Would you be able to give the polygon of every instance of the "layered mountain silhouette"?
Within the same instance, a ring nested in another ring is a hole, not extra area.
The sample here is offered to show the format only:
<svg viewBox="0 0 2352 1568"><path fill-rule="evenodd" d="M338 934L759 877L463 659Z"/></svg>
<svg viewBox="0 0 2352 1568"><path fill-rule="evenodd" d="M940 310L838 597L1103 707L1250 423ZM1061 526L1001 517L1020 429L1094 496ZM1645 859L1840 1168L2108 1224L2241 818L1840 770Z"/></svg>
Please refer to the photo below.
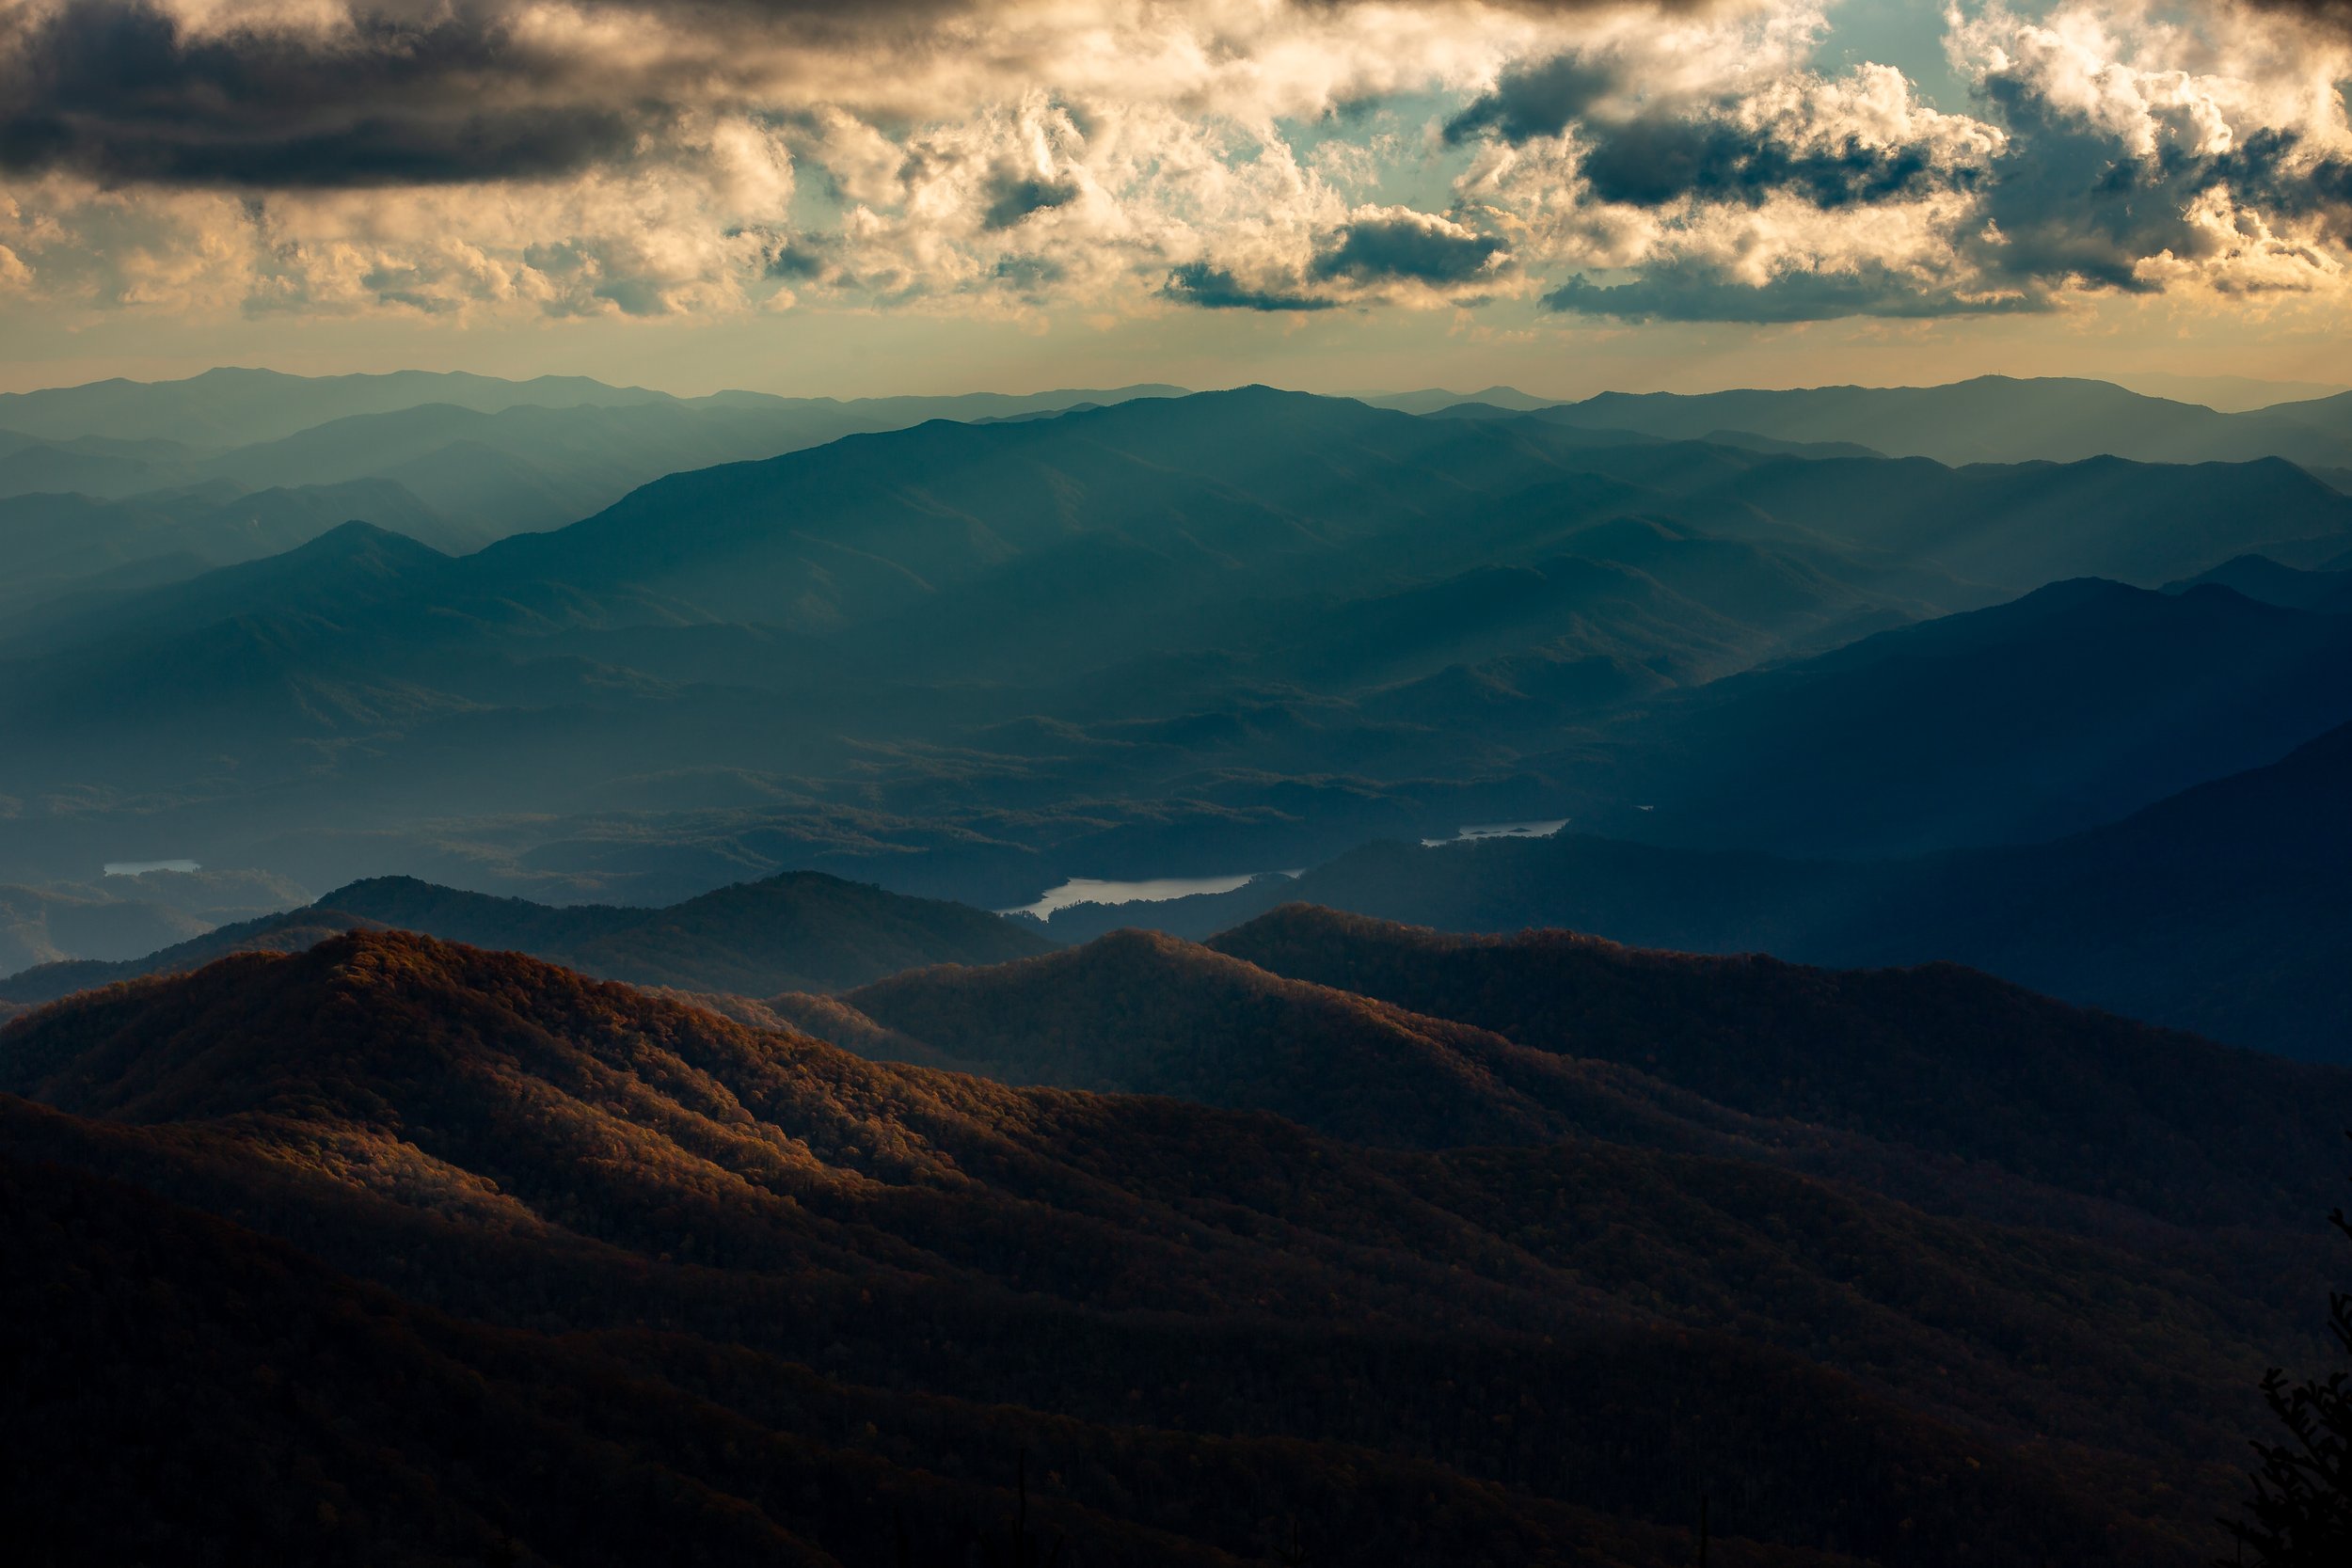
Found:
<svg viewBox="0 0 2352 1568"><path fill-rule="evenodd" d="M83 1538L117 1553L232 1533L308 1548L369 1538L421 1559L510 1542L516 1556L623 1561L655 1543L713 1560L890 1560L901 1529L919 1561L1003 1542L1025 1478L1029 1529L1119 1561L1270 1559L1295 1538L1343 1561L1392 1556L1664 1564L1688 1559L1701 1493L1726 1561L2197 1561L2251 1386L2306 1287L2298 1270L2224 1262L2297 1237L2299 1149L2331 1138L2352 1087L2338 1072L2270 1066L2215 1094L2216 1051L2188 1042L2155 1051L2068 1149L2026 1136L1941 1214L1777 1162L1536 1128L1502 1145L1427 1151L1400 1125L1375 1146L1317 1135L1261 1112L1001 1085L859 1057L537 963L395 933L349 933L299 955L252 954L51 1006L0 1033L0 1195L40 1267L11 1270L9 1419L20 1518L80 1516ZM1867 1124L1895 1163L1917 1168L1964 1108L1936 1101L1961 1072L2007 1126L2030 1130L2036 1096L2118 1065L2098 1020L1931 976L1913 1057L1929 1083L1836 1101L1776 1082L1761 995L1791 983L1840 1009L1901 1007L1901 984L1764 978L1659 958L1642 983L1685 996L1659 1066L1725 1095ZM1269 959L1335 958L1364 983L1487 1008L1525 1053L1566 1054L1542 1016L1581 994L1520 958L1512 985L1465 980L1464 953L1422 935L1288 916L1248 937ZM1177 965L1165 1006L1283 1007L1291 1024L1335 1018L1315 988L1210 955ZM1421 1069L1369 1033L1330 1042L1364 1081L1367 1132ZM2158 1175L2165 1148L2233 1117L2236 1137L2201 1142L2203 1167ZM201 1460L172 1464L172 1418L211 1410ZM146 1508L90 1512L76 1502L142 1477ZM138 1316L106 1285L135 1256L150 1285ZM2141 1163L2064 1185L2144 1137ZM1790 1050L1827 1015L1796 1011L1779 1043ZM1202 973L1240 976L1199 1003ZM1156 986L1129 945L1120 972Z"/></svg>
<svg viewBox="0 0 2352 1568"><path fill-rule="evenodd" d="M0 794L46 804L0 821L0 861L54 879L119 855L123 811L79 805L87 780L140 801L136 831L208 863L266 864L316 887L398 868L519 893L555 877L564 898L663 902L752 874L811 867L1004 908L1065 879L1206 875L1310 865L1379 836L1438 836L1469 822L1570 816L1629 833L1792 851L1887 852L2068 831L2277 754L2346 715L2297 666L2249 682L2292 639L2279 626L2182 594L2183 632L2082 589L1933 635L1961 639L2061 609L2010 711L1954 711L1947 741L1892 732L1885 768L1946 771L1957 805L1893 788L1846 843L1760 812L1847 817L1848 799L1806 805L1799 753L1766 759L1788 780L1778 802L1711 800L1708 781L1749 771L1756 750L1694 715L1762 712L1733 676L2007 600L2061 569L2161 587L2253 552L2313 568L2352 547L2352 501L2277 461L2184 468L2111 461L1978 469L1604 434L1540 418L1427 420L1349 402L1248 388L980 424L939 421L659 480L589 519L442 562L350 528L278 562L40 613L0 660L0 712L18 742L0 762ZM2080 733L2058 701L2107 691L2134 638L2179 645L2115 694L2145 733ZM1872 702L1915 716L1949 698L1889 667ZM564 412L528 404L464 418L538 421ZM1975 673L1992 686L2020 679L1988 649ZM1863 641L1839 681L1892 655ZM2054 732L2076 754L2037 755Z"/></svg>
<svg viewBox="0 0 2352 1568"><path fill-rule="evenodd" d="M2337 1132L2326 1109L2287 1142L2270 1178L2223 1176L2211 1162L2243 1160L2224 1130L2337 1076L2066 1006L1955 965L1851 973L1820 970L1756 956L1716 958L1639 949L1556 930L1502 937L1452 935L1291 903L1200 946L1156 933L1122 930L1073 950L989 969L944 967L899 974L832 999L780 997L770 1006L804 1027L876 1058L949 1062L996 1079L1263 1108L1350 1141L1437 1148L1598 1134L1621 1141L1836 1164L1862 1156L1824 1130L1899 1142L1932 1157L2175 1217L2296 1205L2296 1173L2323 1159ZM2082 1156L2085 1130L2133 1124L2132 1147L2102 1131Z"/></svg>
<svg viewBox="0 0 2352 1568"><path fill-rule="evenodd" d="M1172 387L940 398L789 399L739 392L691 399L568 376L516 382L453 372L307 377L228 368L173 383L106 382L0 398L0 538L71 515L72 551L52 558L47 575L8 585L20 608L72 593L107 594L287 548L337 523L358 519L458 554L516 531L560 527L604 507L644 482L679 469L772 455L866 431L897 429L939 418L971 419L1178 393ZM248 540L232 531L242 518L255 527Z"/></svg>
<svg viewBox="0 0 2352 1568"><path fill-rule="evenodd" d="M124 962L54 962L0 979L0 995L21 1003L46 1001L78 990L146 975L183 973L233 952L299 952L346 928L404 929L485 947L525 952L587 974L650 987L760 996L780 990L839 990L907 969L940 963L992 964L1041 952L1051 944L1028 929L988 912L944 901L914 898L813 872L729 886L671 907L554 906L466 892L405 878L374 879L338 889L305 908L231 925Z"/></svg>
<svg viewBox="0 0 2352 1568"><path fill-rule="evenodd" d="M2087 579L2054 585L2008 605L1885 632L1810 660L1725 680L1652 706L1624 727L1628 744L1608 798L1587 798L1579 821L1605 832L1690 846L1845 856L2037 841L2113 819L2199 782L2268 762L2352 717L2352 619L2277 608L2214 585L2173 595Z"/></svg>
<svg viewBox="0 0 2352 1568"><path fill-rule="evenodd" d="M2210 583L2227 587L2248 597L2286 608L2336 614L2352 613L2352 569L2338 562L2326 570L2297 570L2258 555L2240 556L2171 587L2184 592Z"/></svg>
<svg viewBox="0 0 2352 1568"><path fill-rule="evenodd" d="M1367 846L1296 878L1267 879L1228 895L1059 913L1047 928L1062 939L1083 938L1105 923L1145 921L1203 938L1294 899L1465 933L1563 927L1645 945L1709 952L1764 952L1820 963L1881 964L1956 959L2072 1000L2249 1046L2322 1061L2352 1061L2351 922L2339 893L2352 874L2343 801L2352 798L2352 726L2339 726L2276 763L2188 789L2112 824L2048 843L1889 861L1800 860L1749 852L1677 848L1577 832L1425 847L1394 843Z"/></svg>
<svg viewBox="0 0 2352 1568"><path fill-rule="evenodd" d="M311 379L231 372L0 397L0 1503L17 1535L92 1561L1247 1563L2182 1568L2215 1558L2268 1369L2309 1360L2325 1210L2351 1120L2352 394L2228 414L2079 381L1543 401L1506 388L1359 400L1156 388L848 403L421 374ZM1233 892L1013 918L989 911L1151 895L1200 880Z"/></svg>
<svg viewBox="0 0 2352 1568"><path fill-rule="evenodd" d="M1682 439L1727 429L1798 441L1851 441L1894 456L1925 456L1946 463L2073 462L2105 455L2158 463L2238 462L2274 455L2303 465L2344 467L2352 456L2352 394L2339 394L2237 413L2220 413L2201 404L2137 393L2106 383L2077 379L1988 376L1928 388L1841 387L1793 390L1740 390L1692 395L1609 393L1541 411L1543 418Z"/></svg>

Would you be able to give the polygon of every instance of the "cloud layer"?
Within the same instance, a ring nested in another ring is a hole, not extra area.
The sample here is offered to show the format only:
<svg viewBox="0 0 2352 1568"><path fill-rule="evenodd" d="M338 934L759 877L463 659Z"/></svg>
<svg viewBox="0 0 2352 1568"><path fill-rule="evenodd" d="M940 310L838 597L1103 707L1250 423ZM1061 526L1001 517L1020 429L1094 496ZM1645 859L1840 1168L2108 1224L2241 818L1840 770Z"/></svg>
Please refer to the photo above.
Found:
<svg viewBox="0 0 2352 1568"><path fill-rule="evenodd" d="M1803 0L1674 4L1457 0L907 0L849 8L816 0L0 0L0 309L671 315L822 307L962 312L1529 310L1556 319L1788 322L2048 311L2092 294L2192 294L2223 309L2343 287L2352 243L2352 148L2343 87L2352 70L2352 9L2339 0L2221 0L2185 14L2132 0L2061 0L2030 12L1963 0L1942 25L1967 102L1931 103L1891 65L1832 68L1837 14Z"/></svg>

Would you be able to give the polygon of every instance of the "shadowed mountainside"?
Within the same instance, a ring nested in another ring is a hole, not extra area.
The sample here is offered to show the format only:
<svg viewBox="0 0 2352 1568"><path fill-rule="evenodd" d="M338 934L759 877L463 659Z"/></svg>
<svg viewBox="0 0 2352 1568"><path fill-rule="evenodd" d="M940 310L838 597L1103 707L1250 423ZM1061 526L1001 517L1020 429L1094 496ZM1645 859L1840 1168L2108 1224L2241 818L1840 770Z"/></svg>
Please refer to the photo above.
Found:
<svg viewBox="0 0 2352 1568"><path fill-rule="evenodd" d="M723 888L671 907L553 906L465 892L407 878L377 878L333 891L310 907L227 927L136 960L52 963L0 980L0 997L29 1004L145 974L183 973L236 951L294 952L348 928L401 928L478 946L523 952L587 974L649 987L759 995L781 990L840 990L901 970L943 962L991 964L1043 952L1051 942L999 916L946 901L914 898L817 873L795 873Z"/></svg>
<svg viewBox="0 0 2352 1568"><path fill-rule="evenodd" d="M1266 879L1229 895L1059 913L1045 928L1062 940L1081 940L1108 923L1133 921L1200 939L1238 925L1291 899L1461 933L1563 927L1645 946L1700 952L1767 952L1805 962L1859 965L1959 960L2057 996L2248 1046L2319 1061L2352 1061L2352 914L2340 892L2352 879L2352 726L2340 726L2271 765L2191 788L2113 824L2038 846L1972 850L1902 861L1835 862L1639 844L1577 832L1435 847L1372 844L1293 879Z"/></svg>
<svg viewBox="0 0 2352 1568"><path fill-rule="evenodd" d="M64 806L92 778L144 800L139 830L206 863L266 864L319 887L386 868L593 898L672 899L752 872L807 865L998 907L1025 901L1065 878L1204 875L1315 863L1373 838L1657 803L1655 778L1708 777L1673 748L1724 742L1722 772L1752 766L1730 738L1663 725L1656 767L1641 758L1649 717L1719 709L1677 695L1711 680L1999 599L2058 570L2171 583L2253 550L2309 565L2352 547L2352 501L2277 461L2186 468L2113 462L1953 471L1921 459L1819 458L1580 430L1540 419L1437 420L1257 388L986 424L933 423L661 479L569 528L515 538L449 562L379 561L369 578L305 555L265 594L252 573L44 620L0 667L0 720L21 742L0 758L0 791L30 804L0 824L0 861L56 877L119 852L120 811ZM2157 657L2133 692L2113 691L2105 635L2159 637L2090 613L2028 682L1990 663L2013 733L1956 725L1950 750L1983 743L1963 805L2032 776L2029 718L2105 754L2054 757L2053 787L1995 820L1922 822L1928 844L2082 825L2145 802L2115 779L2145 772L2159 789L2246 766L2250 736L2287 746L2346 715L2308 713L2314 689L2283 666L2266 687L2246 681L2282 634L2200 604L2176 613L2216 621L2201 668ZM2052 710L2043 693L2107 694L2163 733L2102 736ZM1885 825L1841 854L1921 847ZM1706 843L1750 823L1684 824ZM1940 700L1889 685L1889 706Z"/></svg>
<svg viewBox="0 0 2352 1568"><path fill-rule="evenodd" d="M2352 618L2280 609L2215 586L2173 595L2090 579L2056 584L2010 604L1886 632L1809 660L1729 679L1657 703L1622 723L1608 794L1576 813L1581 829L1691 847L1851 857L2040 841L2110 821L2203 781L2265 764L2352 718Z"/></svg>
<svg viewBox="0 0 2352 1568"><path fill-rule="evenodd" d="M164 1227L175 1326L102 1381L101 1421L141 1388L152 1413L219 1385L239 1416L212 1451L250 1475L322 1406L251 1371L253 1323L289 1325L267 1355L293 1388L336 1388L341 1365L384 1366L342 1431L441 1483L403 1528L446 1544L500 1529L537 1556L566 1539L498 1461L433 1458L436 1413L455 1362L490 1434L529 1433L548 1413L608 1447L541 1443L535 1476L665 1471L678 1530L781 1530L844 1561L888 1562L896 1514L931 1533L967 1509L1000 1528L1008 1455L1027 1449L1037 1520L1103 1560L1143 1563L1273 1558L1289 1524L1338 1561L1409 1554L1541 1563L1679 1561L1704 1489L1725 1561L1800 1563L1825 1550L1883 1562L2185 1563L2200 1556L2259 1367L2287 1334L2273 1293L2302 1307L2300 1271L2244 1263L2273 1220L2218 1185L2239 1263L2224 1264L2202 1228L2162 1224L2149 1241L1941 1215L1769 1164L1581 1138L1434 1153L1325 1140L1268 1117L1160 1101L1019 1089L856 1057L535 963L383 932L94 993L34 1013L0 1036L0 1132L10 1158L47 1160L255 1227L317 1260L265 1251L269 1312L224 1311L204 1280L250 1278L257 1242L139 1208L80 1179L10 1173L6 1191L45 1251L88 1269ZM10 1315L67 1370L107 1362L121 1321L67 1295ZM326 1464L300 1477L289 1536L404 1505ZM193 1529L221 1495L166 1475L153 1507L99 1531ZM52 1428L20 1485L71 1475L87 1440ZM2344 1086L2321 1074L2296 1100L2315 1117ZM2296 1141L2264 1121L2262 1159L2286 1161ZM139 1378L157 1355L203 1380ZM323 1345L294 1325L346 1323ZM56 1385L9 1379L20 1402Z"/></svg>

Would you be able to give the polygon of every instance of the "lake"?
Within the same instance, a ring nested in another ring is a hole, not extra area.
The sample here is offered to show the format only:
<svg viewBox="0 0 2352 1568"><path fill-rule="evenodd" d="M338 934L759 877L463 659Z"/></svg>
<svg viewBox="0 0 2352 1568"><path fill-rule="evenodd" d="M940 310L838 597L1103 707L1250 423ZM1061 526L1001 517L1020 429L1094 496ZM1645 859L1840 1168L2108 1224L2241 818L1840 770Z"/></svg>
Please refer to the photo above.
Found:
<svg viewBox="0 0 2352 1568"><path fill-rule="evenodd" d="M1044 920L1059 910L1088 903L1108 905L1166 900L1201 895L1222 894L1236 890L1252 880L1259 873L1197 878L1169 878L1132 880L1070 879L1030 905L996 911L1003 914L1025 914Z"/></svg>
<svg viewBox="0 0 2352 1568"><path fill-rule="evenodd" d="M1449 844L1497 838L1544 838L1552 836L1567 824L1568 818L1465 825L1452 837L1423 838L1422 846L1432 847Z"/></svg>

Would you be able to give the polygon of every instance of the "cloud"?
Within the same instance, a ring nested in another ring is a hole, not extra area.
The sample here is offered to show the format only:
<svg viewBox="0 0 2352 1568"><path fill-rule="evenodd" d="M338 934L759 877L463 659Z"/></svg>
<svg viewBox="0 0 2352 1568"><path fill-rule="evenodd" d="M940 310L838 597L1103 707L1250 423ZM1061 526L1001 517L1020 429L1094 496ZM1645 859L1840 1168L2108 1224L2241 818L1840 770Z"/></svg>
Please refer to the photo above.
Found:
<svg viewBox="0 0 2352 1568"><path fill-rule="evenodd" d="M2352 34L2352 0L2239 0L2249 9L2271 15L2291 18L2330 31Z"/></svg>
<svg viewBox="0 0 2352 1568"><path fill-rule="evenodd" d="M1969 296L1880 263L1867 262L1851 271L1784 270L1758 283L1731 276L1701 262L1680 259L1651 268L1640 278L1614 284L1595 283L1580 273L1540 298L1547 310L1638 322L1715 322L1788 324L1863 316L1911 319L2011 313L2049 309L2047 301L2020 293Z"/></svg>
<svg viewBox="0 0 2352 1568"><path fill-rule="evenodd" d="M0 242L8 296L75 310L659 314L837 306L961 313L1468 306L1637 319L1786 321L2053 309L2093 293L2190 293L2224 309L2260 294L2342 288L2352 237L2352 145L2341 87L2352 73L2352 0L2223 0L2183 13L2142 0L2060 0L2020 17L1997 0L1956 0L1947 45L1972 99L1939 107L1886 64L1828 70L1839 12L1817 0L0 0Z"/></svg>
<svg viewBox="0 0 2352 1568"><path fill-rule="evenodd" d="M1507 253L1502 240L1473 231L1445 218L1403 208L1370 210L1352 218L1339 232L1334 243L1316 256L1308 271L1316 280L1347 279L1364 284L1398 280L1450 287L1487 277Z"/></svg>
<svg viewBox="0 0 2352 1568"><path fill-rule="evenodd" d="M620 159L679 111L675 104L562 90L581 63L517 28L494 7L462 5L436 13L353 10L330 27L202 26L155 0L75 0L53 7L11 6L0 22L0 169L17 173L72 172L111 185L132 183L304 189L546 178Z"/></svg>
<svg viewBox="0 0 2352 1568"><path fill-rule="evenodd" d="M1317 295L1244 285L1232 272L1200 261L1179 265L1170 271L1161 289L1163 296L1180 303L1213 309L1238 309L1267 312L1315 311L1332 309L1338 301Z"/></svg>
<svg viewBox="0 0 2352 1568"><path fill-rule="evenodd" d="M1503 71L1494 87L1444 124L1446 140L1458 143L1488 131L1514 144L1546 136L1558 136L1619 85L1616 71L1610 64L1571 54L1530 64L1517 64Z"/></svg>
<svg viewBox="0 0 2352 1568"><path fill-rule="evenodd" d="M983 228L993 230L1009 230L1035 213L1063 206L1078 198L1081 188L1073 179L1041 179L1035 176L1000 176L990 182L991 198L982 216Z"/></svg>
<svg viewBox="0 0 2352 1568"><path fill-rule="evenodd" d="M2271 33L2233 26L2237 13L2217 13L2188 71L2147 55L2158 33L2135 11L2112 14L2080 5L2036 23L1994 10L1956 31L1954 43L1974 64L1976 86L2019 146L1982 195L1983 228L1963 241L1965 254L1987 274L2039 285L2148 293L2199 284L2234 293L2329 285L2343 271L2336 250L2352 238L2352 144L2336 84L2346 73L2347 58L2285 45Z"/></svg>

